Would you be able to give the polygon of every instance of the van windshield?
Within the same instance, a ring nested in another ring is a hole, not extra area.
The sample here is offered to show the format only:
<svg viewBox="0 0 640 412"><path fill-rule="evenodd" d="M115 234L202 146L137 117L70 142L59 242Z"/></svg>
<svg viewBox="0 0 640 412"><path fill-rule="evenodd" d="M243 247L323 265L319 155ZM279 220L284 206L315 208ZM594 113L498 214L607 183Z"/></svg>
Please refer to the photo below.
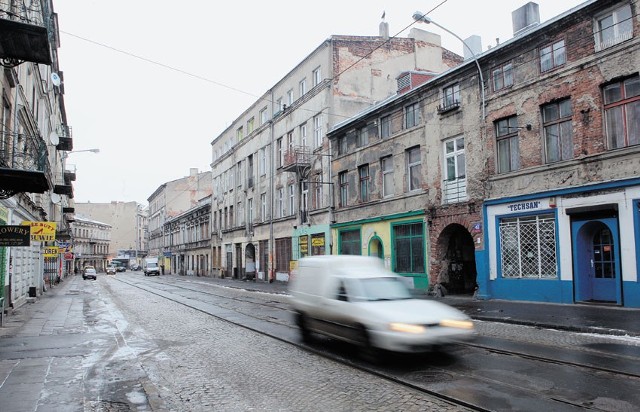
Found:
<svg viewBox="0 0 640 412"><path fill-rule="evenodd" d="M157 263L149 263L148 262L147 267L151 267L153 268L157 267Z"/></svg>
<svg viewBox="0 0 640 412"><path fill-rule="evenodd" d="M359 300L372 301L394 300L411 299L412 295L401 279L390 277L377 277L373 278L359 279L353 286L354 292L354 297Z"/></svg>

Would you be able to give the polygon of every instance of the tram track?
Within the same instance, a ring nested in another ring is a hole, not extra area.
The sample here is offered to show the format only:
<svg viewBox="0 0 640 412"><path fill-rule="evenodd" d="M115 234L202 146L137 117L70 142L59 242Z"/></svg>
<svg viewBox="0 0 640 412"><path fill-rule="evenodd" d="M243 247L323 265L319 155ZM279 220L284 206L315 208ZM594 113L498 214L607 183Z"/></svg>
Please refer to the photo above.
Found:
<svg viewBox="0 0 640 412"><path fill-rule="evenodd" d="M303 343L298 339L298 329L293 322L292 311L285 302L277 302L267 299L257 299L254 294L251 298L231 296L227 293L215 293L210 287L205 288L192 285L164 282L132 281L120 278L113 278L119 281L166 299L260 334L295 346L301 349L357 369L402 386L471 410L481 411L490 410L473 402L429 388L430 382L425 383L407 378L396 370L360 362L331 351ZM584 373L597 373L610 375L619 379L636 379L640 382L640 373L618 370L602 366L558 359L554 359L520 351L508 350L476 343L462 343L458 346L470 351L477 351L494 356L513 357L546 365L553 365L568 368L577 368ZM524 388L519 385L494 379L483 375L474 370L456 371L428 364L428 370L437 376L450 376L454 379L484 381L488 386L505 388L505 392L514 391L521 393L526 392L538 399L544 399L562 409L561 404L569 408L596 409L583 402L578 402L559 396L543 396L535 389ZM282 312L285 316L276 317L263 314L265 307L271 310ZM272 325L265 327L256 327L255 320ZM212 305L223 310L210 310ZM208 302L212 298L216 300L215 304ZM237 314L229 316L229 311ZM239 320L237 313L242 315ZM233 304L227 306L225 302Z"/></svg>

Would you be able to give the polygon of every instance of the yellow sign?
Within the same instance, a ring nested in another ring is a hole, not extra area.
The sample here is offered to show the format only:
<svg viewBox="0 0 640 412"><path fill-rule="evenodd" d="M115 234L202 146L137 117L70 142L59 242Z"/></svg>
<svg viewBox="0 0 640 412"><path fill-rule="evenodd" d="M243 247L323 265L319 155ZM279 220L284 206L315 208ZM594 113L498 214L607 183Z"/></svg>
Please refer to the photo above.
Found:
<svg viewBox="0 0 640 412"><path fill-rule="evenodd" d="M45 222L27 221L23 221L21 225L26 225L31 227L31 241L51 241L55 240L56 230L56 222Z"/></svg>
<svg viewBox="0 0 640 412"><path fill-rule="evenodd" d="M312 237L312 246L315 247L325 246L325 241L324 237Z"/></svg>
<svg viewBox="0 0 640 412"><path fill-rule="evenodd" d="M54 246L49 246L51 247L44 247L43 249L43 253L44 257L57 257L59 253L59 248Z"/></svg>

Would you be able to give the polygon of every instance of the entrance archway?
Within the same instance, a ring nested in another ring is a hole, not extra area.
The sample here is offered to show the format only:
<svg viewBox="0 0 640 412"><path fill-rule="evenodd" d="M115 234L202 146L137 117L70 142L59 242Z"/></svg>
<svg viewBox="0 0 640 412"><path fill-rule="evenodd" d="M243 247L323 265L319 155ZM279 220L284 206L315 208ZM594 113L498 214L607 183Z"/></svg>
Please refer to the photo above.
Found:
<svg viewBox="0 0 640 412"><path fill-rule="evenodd" d="M475 248L472 236L466 228L459 224L449 224L441 233L438 239L438 244L437 255L441 265L438 280L446 289L448 294L473 294L477 286L476 279L477 275L475 257Z"/></svg>
<svg viewBox="0 0 640 412"><path fill-rule="evenodd" d="M384 250L383 245L380 238L376 236L370 240L369 245L369 256L373 256L377 257L381 259L384 259Z"/></svg>

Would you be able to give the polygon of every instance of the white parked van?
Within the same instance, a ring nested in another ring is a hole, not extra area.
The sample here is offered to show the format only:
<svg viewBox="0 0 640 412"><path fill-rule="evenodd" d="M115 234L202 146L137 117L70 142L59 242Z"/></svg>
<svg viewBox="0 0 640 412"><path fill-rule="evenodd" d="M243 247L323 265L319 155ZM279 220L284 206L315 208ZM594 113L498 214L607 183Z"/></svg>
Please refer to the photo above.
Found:
<svg viewBox="0 0 640 412"><path fill-rule="evenodd" d="M475 336L474 325L468 316L456 309L440 302L414 297L406 286L403 278L386 269L381 259L374 257L340 255L336 256L318 256L301 258L289 284L290 302L296 313L296 320L304 340L309 340L314 332L362 346L364 356L370 359L380 349L396 352L425 352L443 344L470 339Z"/></svg>

